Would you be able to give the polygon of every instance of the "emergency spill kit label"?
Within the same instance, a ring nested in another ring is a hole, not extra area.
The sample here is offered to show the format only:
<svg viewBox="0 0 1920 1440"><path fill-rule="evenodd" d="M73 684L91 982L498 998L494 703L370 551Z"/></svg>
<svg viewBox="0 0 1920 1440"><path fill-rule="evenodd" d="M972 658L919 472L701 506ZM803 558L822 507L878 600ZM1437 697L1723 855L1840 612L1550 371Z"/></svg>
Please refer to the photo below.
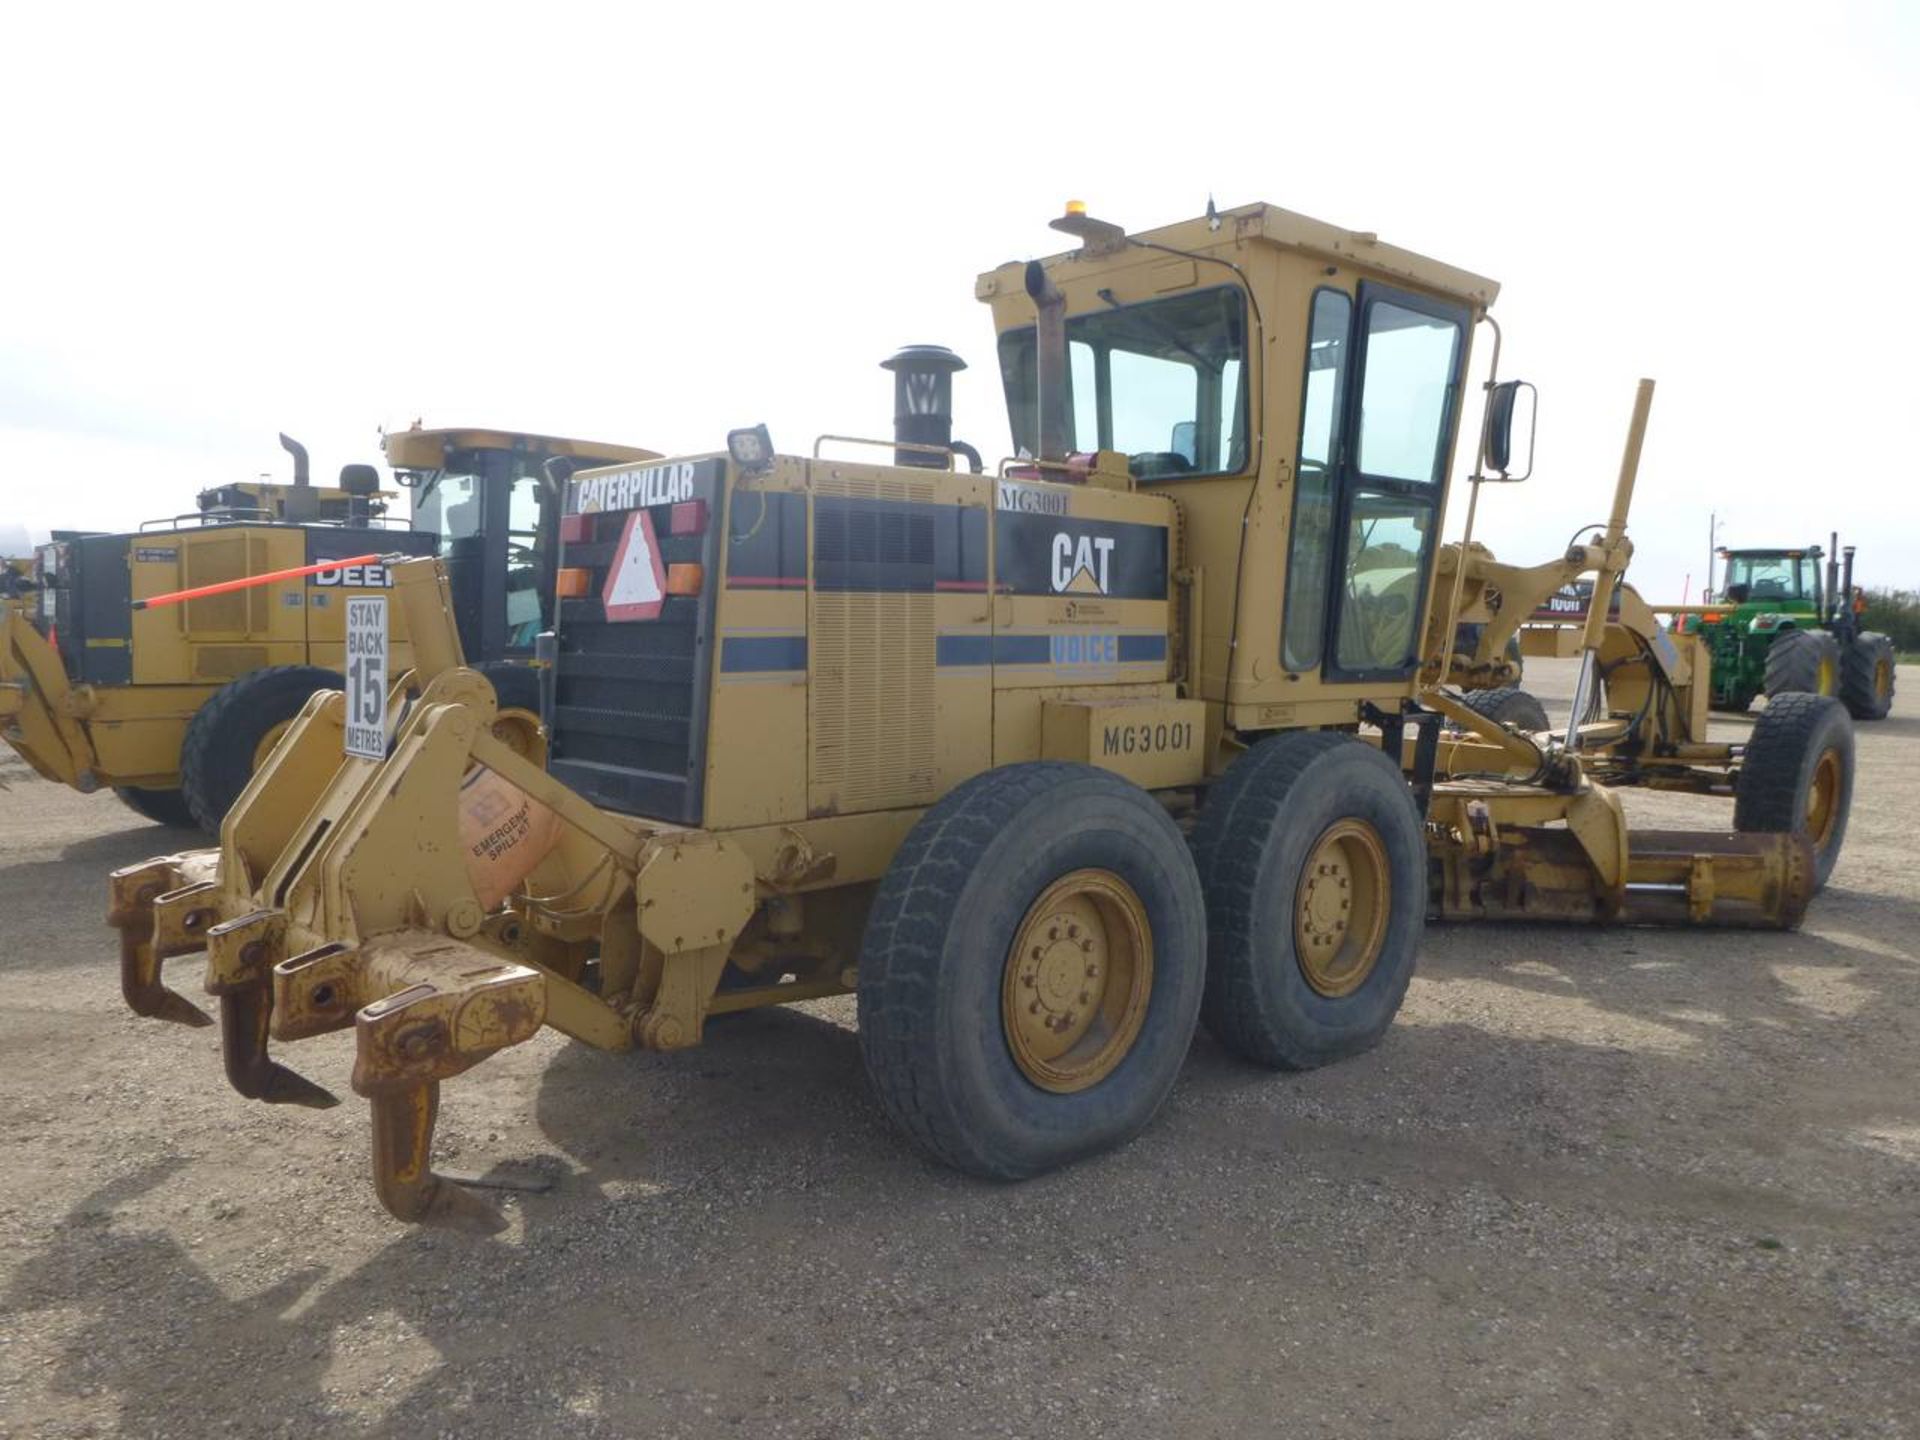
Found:
<svg viewBox="0 0 1920 1440"><path fill-rule="evenodd" d="M387 598L383 596L355 596L346 601L346 717L344 747L346 755L378 760L386 757L385 715L388 666Z"/></svg>

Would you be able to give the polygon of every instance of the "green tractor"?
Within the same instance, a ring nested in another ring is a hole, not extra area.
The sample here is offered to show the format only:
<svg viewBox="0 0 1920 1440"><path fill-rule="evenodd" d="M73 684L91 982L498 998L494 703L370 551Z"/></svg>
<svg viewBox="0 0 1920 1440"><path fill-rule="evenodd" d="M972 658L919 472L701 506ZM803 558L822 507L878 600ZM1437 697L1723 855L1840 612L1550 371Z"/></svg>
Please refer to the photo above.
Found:
<svg viewBox="0 0 1920 1440"><path fill-rule="evenodd" d="M1835 535L1827 552L1820 548L1719 550L1726 566L1721 591L1697 611L1680 617L1680 630L1705 636L1712 653L1712 703L1717 710L1746 711L1757 695L1806 692L1839 697L1856 720L1881 719L1890 712L1894 691L1895 649L1889 637L1860 629L1860 601L1852 581L1854 546L1839 549Z"/></svg>

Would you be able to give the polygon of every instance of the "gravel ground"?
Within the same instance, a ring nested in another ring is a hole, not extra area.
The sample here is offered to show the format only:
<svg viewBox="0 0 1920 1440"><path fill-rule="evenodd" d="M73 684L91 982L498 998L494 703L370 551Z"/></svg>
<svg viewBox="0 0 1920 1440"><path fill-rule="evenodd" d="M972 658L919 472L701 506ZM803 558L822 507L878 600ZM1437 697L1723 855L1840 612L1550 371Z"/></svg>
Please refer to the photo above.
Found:
<svg viewBox="0 0 1920 1440"><path fill-rule="evenodd" d="M1018 1187L975 1183L923 1163L889 1130L865 1088L847 1000L742 1018L683 1056L603 1056L548 1033L447 1086L442 1161L552 1184L508 1201L513 1226L493 1241L409 1230L387 1219L366 1184L366 1107L317 1112L250 1106L223 1087L214 1033L141 1022L121 1009L103 911L107 870L189 842L120 808L0 767L0 1229L0 1435L788 1436L1894 1436L1920 1428L1920 884L1920 707L1910 698L1890 721L1860 729L1860 791L1844 858L1800 934L1435 927L1400 1021L1372 1054L1305 1076L1270 1076L1231 1061L1202 1035L1166 1113L1127 1150ZM1638 824L1724 825L1727 806L1690 797L1628 797ZM350 1036L298 1046L297 1067L346 1095ZM1568 667L1540 664L1534 685L1565 700Z"/></svg>

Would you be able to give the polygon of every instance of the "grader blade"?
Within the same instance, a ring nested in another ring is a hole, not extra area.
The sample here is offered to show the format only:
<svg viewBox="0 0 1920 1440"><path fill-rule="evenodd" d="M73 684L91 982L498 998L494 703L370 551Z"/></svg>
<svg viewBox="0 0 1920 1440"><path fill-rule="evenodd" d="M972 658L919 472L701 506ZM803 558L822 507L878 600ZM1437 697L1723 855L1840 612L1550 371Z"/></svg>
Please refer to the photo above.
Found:
<svg viewBox="0 0 1920 1440"><path fill-rule="evenodd" d="M1696 924L1736 928L1795 929L1800 924L1815 889L1815 858L1812 843L1804 833L1784 834L1677 831L1631 832L1624 921L1639 924Z"/></svg>
<svg viewBox="0 0 1920 1440"><path fill-rule="evenodd" d="M1474 831L1475 846L1449 849L1439 857L1436 912L1445 919L1544 921L1793 929L1799 925L1814 891L1814 854L1805 835L1635 830L1626 833L1626 864L1615 885L1598 874L1591 853L1571 829L1532 826L1508 826Z"/></svg>

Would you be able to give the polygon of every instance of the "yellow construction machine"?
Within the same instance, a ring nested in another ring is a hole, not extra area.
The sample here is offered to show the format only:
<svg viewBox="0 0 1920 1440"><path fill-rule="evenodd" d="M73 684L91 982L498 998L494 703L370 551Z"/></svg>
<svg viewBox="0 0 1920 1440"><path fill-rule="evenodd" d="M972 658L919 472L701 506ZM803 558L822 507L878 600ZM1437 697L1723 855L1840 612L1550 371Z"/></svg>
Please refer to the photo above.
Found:
<svg viewBox="0 0 1920 1440"><path fill-rule="evenodd" d="M311 1104L333 1099L269 1057L269 1044L352 1028L355 1091L372 1102L375 1187L397 1217L486 1227L499 1218L429 1163L441 1083L547 1026L606 1050L692 1046L711 1017L853 991L861 1045L881 1105L929 1154L975 1175L1017 1179L1133 1135L1164 1099L1202 1020L1228 1049L1261 1066L1308 1068L1367 1049L1394 1018L1429 917L1793 926L1841 841L1852 780L1851 725L1836 701L1770 709L1744 749L1706 739L1705 650L1662 630L1631 593L1585 618L1579 697L1554 731L1499 684L1510 639L1543 596L1591 575L1611 595L1631 556L1627 512L1651 398L1643 382L1608 524L1532 568L1503 567L1469 537L1438 544L1476 329L1496 336L1472 491L1516 475L1522 389L1499 378L1494 282L1391 245L1262 204L1131 236L1074 206L1056 223L1071 252L982 274L1018 453L985 474L951 432L956 355L919 346L890 361L897 433L876 445L823 436L806 454L780 453L763 426L728 435L726 450L574 476L567 484L555 626L541 641L544 764L492 735L488 681L465 667L444 573L429 560L395 566L395 598L412 639L412 669L383 694L316 695L224 822L219 849L160 857L111 877L110 916L134 1010L179 1021L203 1014L160 982L168 957L203 953L229 1075L246 1097ZM1709 833L1628 831L1617 786L1641 785L1733 796L1734 824ZM385 743L343 760L343 736Z"/></svg>
<svg viewBox="0 0 1920 1440"><path fill-rule="evenodd" d="M312 484L305 447L281 435L295 467L291 485L258 480L203 490L194 511L149 522L132 534L61 532L0 579L0 734L41 776L86 792L109 786L135 811L153 820L215 832L227 808L313 690L341 685L346 597L388 584L388 565L363 562L371 554L445 557L467 654L490 668L527 730L537 729L537 690L530 670L509 663L530 659L534 634L549 624L559 493L544 471L549 461L601 466L657 458L655 451L492 430L415 428L385 436L388 463L414 496L412 520L396 524L374 466L345 465L336 486ZM155 597L185 589L205 592L177 606L145 608ZM296 571L277 583L223 590L233 580ZM404 632L395 632L394 661L409 663Z"/></svg>

